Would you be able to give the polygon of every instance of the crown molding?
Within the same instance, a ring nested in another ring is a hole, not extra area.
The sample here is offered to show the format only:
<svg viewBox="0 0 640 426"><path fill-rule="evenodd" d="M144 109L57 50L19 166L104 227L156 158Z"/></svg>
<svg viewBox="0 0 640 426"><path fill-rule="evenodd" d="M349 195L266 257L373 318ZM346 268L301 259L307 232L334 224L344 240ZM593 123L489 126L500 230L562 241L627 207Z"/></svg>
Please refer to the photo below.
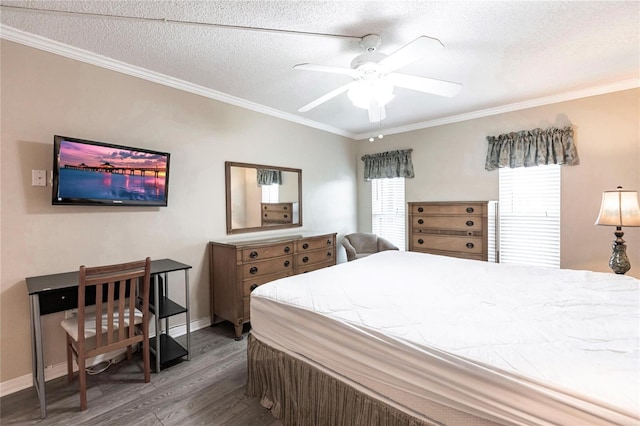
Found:
<svg viewBox="0 0 640 426"><path fill-rule="evenodd" d="M281 119L349 138L355 139L355 134L335 127L307 119L237 97L233 96L176 78L159 73L78 48L8 26L0 24L0 38L100 67L139 78L173 88L205 97Z"/></svg>
<svg viewBox="0 0 640 426"><path fill-rule="evenodd" d="M553 95L481 110L474 111L467 113L445 117L439 119L431 120L406 126L388 129L384 131L385 135L397 134L464 121L496 115L511 112L578 99L632 89L640 87L640 78L634 78L613 83L579 90L571 91ZM370 133L363 133L355 136L357 140L367 139L371 136Z"/></svg>

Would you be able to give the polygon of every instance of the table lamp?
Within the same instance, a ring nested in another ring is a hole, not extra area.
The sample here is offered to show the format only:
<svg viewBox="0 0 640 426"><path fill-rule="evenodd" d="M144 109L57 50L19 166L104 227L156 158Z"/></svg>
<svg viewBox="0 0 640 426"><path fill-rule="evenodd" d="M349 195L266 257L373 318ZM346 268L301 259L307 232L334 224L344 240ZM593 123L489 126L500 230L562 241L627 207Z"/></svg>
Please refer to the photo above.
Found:
<svg viewBox="0 0 640 426"><path fill-rule="evenodd" d="M613 250L609 263L610 268L617 274L625 274L630 268L630 263L626 253L626 245L624 244L622 226L640 226L640 208L638 200L638 191L624 190L619 185L615 191L603 191L600 213L595 224L600 225L616 226L615 239L612 246Z"/></svg>

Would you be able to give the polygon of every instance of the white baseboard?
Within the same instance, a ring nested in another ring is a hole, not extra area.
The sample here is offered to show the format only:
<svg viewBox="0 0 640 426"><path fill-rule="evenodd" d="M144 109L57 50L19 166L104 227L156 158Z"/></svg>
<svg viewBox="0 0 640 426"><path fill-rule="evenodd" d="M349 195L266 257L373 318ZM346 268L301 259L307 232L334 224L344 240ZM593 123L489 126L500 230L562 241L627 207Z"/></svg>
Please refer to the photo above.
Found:
<svg viewBox="0 0 640 426"><path fill-rule="evenodd" d="M0 397L2 397L33 386L33 376L30 372L29 374L5 381L0 383ZM65 362L45 367L44 374L45 378L45 382L63 376L67 375L67 365L65 360ZM190 329L191 332L210 326L210 318L208 317L195 320L190 322ZM178 325L180 326L170 327L168 334L172 337L178 337L186 334L186 325ZM77 366L74 362L74 371L77 371Z"/></svg>

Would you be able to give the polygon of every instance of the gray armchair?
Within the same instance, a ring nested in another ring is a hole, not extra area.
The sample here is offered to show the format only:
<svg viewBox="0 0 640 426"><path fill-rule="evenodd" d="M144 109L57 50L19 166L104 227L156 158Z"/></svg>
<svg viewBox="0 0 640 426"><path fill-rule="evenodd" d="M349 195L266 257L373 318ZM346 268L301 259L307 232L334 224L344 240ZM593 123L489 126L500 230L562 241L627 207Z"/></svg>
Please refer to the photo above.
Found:
<svg viewBox="0 0 640 426"><path fill-rule="evenodd" d="M342 243L346 250L348 262L350 261L365 257L371 254L387 250L400 250L387 240L372 233L353 233L344 236Z"/></svg>

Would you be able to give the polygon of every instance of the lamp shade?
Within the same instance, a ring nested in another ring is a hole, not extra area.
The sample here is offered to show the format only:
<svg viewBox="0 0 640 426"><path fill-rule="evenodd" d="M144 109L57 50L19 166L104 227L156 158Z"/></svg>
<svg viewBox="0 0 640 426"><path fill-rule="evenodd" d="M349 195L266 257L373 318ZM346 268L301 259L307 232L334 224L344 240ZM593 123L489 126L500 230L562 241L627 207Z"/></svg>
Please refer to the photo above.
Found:
<svg viewBox="0 0 640 426"><path fill-rule="evenodd" d="M352 83L347 93L348 97L355 106L364 109L368 109L373 99L375 99L378 106L384 106L394 98L393 90L394 88L392 84L382 79L363 79Z"/></svg>
<svg viewBox="0 0 640 426"><path fill-rule="evenodd" d="M638 192L631 190L624 190L619 186L618 189L613 191L604 191L602 197L602 202L599 215L595 224L602 225L633 227L640 226L640 208L638 200Z"/></svg>

